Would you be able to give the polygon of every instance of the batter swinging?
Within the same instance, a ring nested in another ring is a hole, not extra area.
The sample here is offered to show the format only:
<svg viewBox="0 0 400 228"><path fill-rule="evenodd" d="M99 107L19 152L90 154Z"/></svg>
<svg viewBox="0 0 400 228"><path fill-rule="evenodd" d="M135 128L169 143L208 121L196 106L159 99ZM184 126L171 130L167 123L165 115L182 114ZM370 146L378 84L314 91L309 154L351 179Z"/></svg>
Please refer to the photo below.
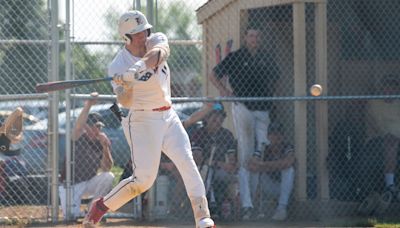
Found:
<svg viewBox="0 0 400 228"><path fill-rule="evenodd" d="M127 140L130 146L133 171L132 176L121 181L110 193L94 202L83 222L85 227L90 227L97 223L108 210L115 211L133 198L150 188L156 178L162 151L174 162L182 177L192 205L197 228L214 227L214 223L210 216L204 185L192 156L190 141L186 132L179 118L171 106L170 81L170 72L166 60L169 54L169 47L167 37L162 33L150 33L151 26L144 15L138 11L130 11L123 14L119 20L119 33L126 42L125 48L119 51L109 67L109 75L114 77L112 84L118 101L121 105L130 109L129 115L122 120L123 129Z"/></svg>

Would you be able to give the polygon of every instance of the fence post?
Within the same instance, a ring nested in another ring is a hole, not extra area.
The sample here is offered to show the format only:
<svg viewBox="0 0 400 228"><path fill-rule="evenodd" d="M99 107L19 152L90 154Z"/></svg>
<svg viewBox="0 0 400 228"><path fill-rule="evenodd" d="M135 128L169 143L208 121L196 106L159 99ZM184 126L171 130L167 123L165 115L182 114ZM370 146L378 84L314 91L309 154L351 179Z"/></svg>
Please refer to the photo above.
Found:
<svg viewBox="0 0 400 228"><path fill-rule="evenodd" d="M48 164L50 168L49 172L51 172L51 203L52 209L51 211L52 221L57 223L58 217L58 150L58 113L59 93L54 92L49 94L49 110L48 133L48 153L49 157ZM51 68L48 77L48 81L54 81L59 79L59 40L58 13L58 0L51 0L50 4L51 35Z"/></svg>

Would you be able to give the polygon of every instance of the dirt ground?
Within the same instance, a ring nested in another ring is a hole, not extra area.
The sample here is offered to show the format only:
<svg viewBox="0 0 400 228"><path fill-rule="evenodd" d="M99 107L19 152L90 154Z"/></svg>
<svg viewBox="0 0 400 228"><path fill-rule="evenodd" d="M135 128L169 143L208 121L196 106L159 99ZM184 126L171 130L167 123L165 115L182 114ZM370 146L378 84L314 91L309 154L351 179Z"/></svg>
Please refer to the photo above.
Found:
<svg viewBox="0 0 400 228"><path fill-rule="evenodd" d="M148 223L150 222L143 223L125 219L108 219L106 223L101 224L98 226L99 228L104 227L111 228L115 227L122 228L132 227L139 228L192 228L195 226L189 222L164 222ZM314 225L310 224L306 226L299 226L299 224L282 223L262 222L231 222L229 223L217 223L217 228L246 228L253 227L257 228L266 227L272 228L295 227L310 227L308 226L317 227ZM73 224L46 224L26 226L27 227L37 227L48 228L52 227L63 228L82 227L78 222Z"/></svg>

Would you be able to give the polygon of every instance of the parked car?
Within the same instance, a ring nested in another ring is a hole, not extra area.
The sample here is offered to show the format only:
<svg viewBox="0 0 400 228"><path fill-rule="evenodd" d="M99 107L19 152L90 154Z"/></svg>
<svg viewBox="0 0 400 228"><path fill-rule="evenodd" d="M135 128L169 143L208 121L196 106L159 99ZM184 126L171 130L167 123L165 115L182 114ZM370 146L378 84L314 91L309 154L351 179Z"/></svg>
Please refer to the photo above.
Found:
<svg viewBox="0 0 400 228"><path fill-rule="evenodd" d="M32 100L28 100L6 101L1 101L0 104L0 110L14 110L18 107L22 108L26 114L31 115L37 118L38 119L44 119L48 117L48 113L49 101L45 99L36 99ZM61 112L65 111L65 102L60 102L59 107L59 112Z"/></svg>

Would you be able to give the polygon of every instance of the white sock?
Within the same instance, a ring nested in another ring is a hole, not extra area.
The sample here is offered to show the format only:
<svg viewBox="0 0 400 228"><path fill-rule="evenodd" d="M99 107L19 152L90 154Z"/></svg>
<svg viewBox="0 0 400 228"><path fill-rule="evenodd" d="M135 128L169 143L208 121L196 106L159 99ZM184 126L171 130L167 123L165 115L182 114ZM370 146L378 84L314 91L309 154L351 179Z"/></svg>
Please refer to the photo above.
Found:
<svg viewBox="0 0 400 228"><path fill-rule="evenodd" d="M394 173L386 173L385 175L385 179L386 187L391 186L389 185L394 185Z"/></svg>

